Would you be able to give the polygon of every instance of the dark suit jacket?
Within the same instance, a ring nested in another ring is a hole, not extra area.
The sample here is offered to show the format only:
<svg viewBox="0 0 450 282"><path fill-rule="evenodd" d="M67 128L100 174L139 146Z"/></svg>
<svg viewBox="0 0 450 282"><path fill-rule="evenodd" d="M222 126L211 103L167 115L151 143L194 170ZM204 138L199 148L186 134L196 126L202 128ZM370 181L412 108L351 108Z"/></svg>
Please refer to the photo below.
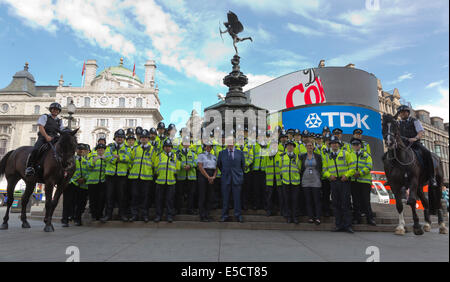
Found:
<svg viewBox="0 0 450 282"><path fill-rule="evenodd" d="M321 155L317 154L318 153L313 153L314 157L316 161L316 168L320 175L322 174L322 160ZM307 157L307 153L306 153L299 155L299 159L301 162L301 168L300 173L301 177L302 177L306 168L305 167L305 162Z"/></svg>
<svg viewBox="0 0 450 282"><path fill-rule="evenodd" d="M242 185L244 176L245 158L243 152L237 149L234 149L234 160L229 157L228 152L228 148L220 152L218 157L217 166L221 172L221 179L222 185L230 185L228 184L236 185Z"/></svg>

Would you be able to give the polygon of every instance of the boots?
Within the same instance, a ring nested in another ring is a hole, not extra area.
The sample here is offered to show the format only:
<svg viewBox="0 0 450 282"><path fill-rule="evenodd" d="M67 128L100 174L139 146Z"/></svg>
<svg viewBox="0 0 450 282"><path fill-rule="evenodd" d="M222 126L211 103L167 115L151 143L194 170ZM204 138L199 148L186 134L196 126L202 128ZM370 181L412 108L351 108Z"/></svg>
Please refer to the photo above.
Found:
<svg viewBox="0 0 450 282"><path fill-rule="evenodd" d="M35 168L34 170L36 155L38 150L36 149L35 148L29 156L27 162L27 164L25 172L25 176L33 176L35 173Z"/></svg>

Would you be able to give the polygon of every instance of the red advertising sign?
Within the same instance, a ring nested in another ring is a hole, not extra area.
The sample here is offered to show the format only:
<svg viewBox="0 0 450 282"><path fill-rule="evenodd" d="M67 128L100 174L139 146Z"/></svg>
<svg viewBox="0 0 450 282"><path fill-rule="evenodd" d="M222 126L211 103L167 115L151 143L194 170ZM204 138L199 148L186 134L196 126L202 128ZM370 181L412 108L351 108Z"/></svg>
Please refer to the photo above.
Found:
<svg viewBox="0 0 450 282"><path fill-rule="evenodd" d="M325 103L326 99L322 84L320 78L316 77L313 83L310 83L306 89L306 91L303 82L291 88L287 94L286 99L286 108L289 108L301 105ZM299 95L303 99L295 99L299 102L295 103L294 100L294 94Z"/></svg>

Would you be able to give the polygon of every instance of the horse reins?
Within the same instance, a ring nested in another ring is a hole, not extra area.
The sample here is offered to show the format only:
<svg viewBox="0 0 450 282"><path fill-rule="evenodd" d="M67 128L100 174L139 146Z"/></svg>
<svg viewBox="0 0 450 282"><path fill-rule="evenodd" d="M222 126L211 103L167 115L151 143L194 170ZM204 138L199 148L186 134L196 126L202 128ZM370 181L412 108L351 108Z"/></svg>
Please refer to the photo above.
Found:
<svg viewBox="0 0 450 282"><path fill-rule="evenodd" d="M393 148L394 154L393 152L394 157L393 158L389 158L389 154L388 153L387 159L390 160L395 160L400 164L404 166L408 166L412 164L415 160L415 154L411 147L413 143L409 142L411 143L407 146L406 147L405 151L408 151L412 156L410 161L404 162L400 161L397 155L398 144L396 136L390 132L390 124L388 124L389 126L388 131L385 135L393 137L394 141L394 150Z"/></svg>

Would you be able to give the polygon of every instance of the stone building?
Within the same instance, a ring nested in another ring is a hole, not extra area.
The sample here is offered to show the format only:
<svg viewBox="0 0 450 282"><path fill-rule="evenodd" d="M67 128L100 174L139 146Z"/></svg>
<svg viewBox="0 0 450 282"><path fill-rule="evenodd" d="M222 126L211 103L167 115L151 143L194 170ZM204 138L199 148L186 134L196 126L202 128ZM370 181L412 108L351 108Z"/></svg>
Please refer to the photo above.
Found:
<svg viewBox="0 0 450 282"><path fill-rule="evenodd" d="M0 158L8 151L21 146L34 144L37 138L38 129L36 123L40 115L48 112L48 106L53 102L58 102L64 107L60 116L67 117L67 106L72 100L77 108L71 128L80 127L78 138L79 142L94 146L98 137L106 137L108 142L111 142L115 131L120 128L126 129L141 126L146 129L156 127L157 123L163 119L160 113L160 101L158 95L159 90L155 80L155 72L156 66L154 61L148 60L145 65L145 77L143 81L135 74L123 65L123 58L118 65L109 67L99 72L96 60L87 60L83 87L74 87L64 85L63 75L61 75L58 85L46 86L37 86L33 75L29 71L29 65L25 65L24 70L17 72L13 77L12 81L6 88L0 89Z"/></svg>
<svg viewBox="0 0 450 282"><path fill-rule="evenodd" d="M425 134L422 143L427 149L436 154L441 158L443 164L444 178L444 182L447 187L449 186L449 130L448 123L444 123L442 118L434 116L430 117L430 113L428 111L421 109L412 109L411 115L420 120L425 130ZM398 107L403 104L407 104L412 108L410 103L403 102L397 88L390 91L383 91L381 83L378 79L378 95L380 106L380 111L387 114L395 115Z"/></svg>

